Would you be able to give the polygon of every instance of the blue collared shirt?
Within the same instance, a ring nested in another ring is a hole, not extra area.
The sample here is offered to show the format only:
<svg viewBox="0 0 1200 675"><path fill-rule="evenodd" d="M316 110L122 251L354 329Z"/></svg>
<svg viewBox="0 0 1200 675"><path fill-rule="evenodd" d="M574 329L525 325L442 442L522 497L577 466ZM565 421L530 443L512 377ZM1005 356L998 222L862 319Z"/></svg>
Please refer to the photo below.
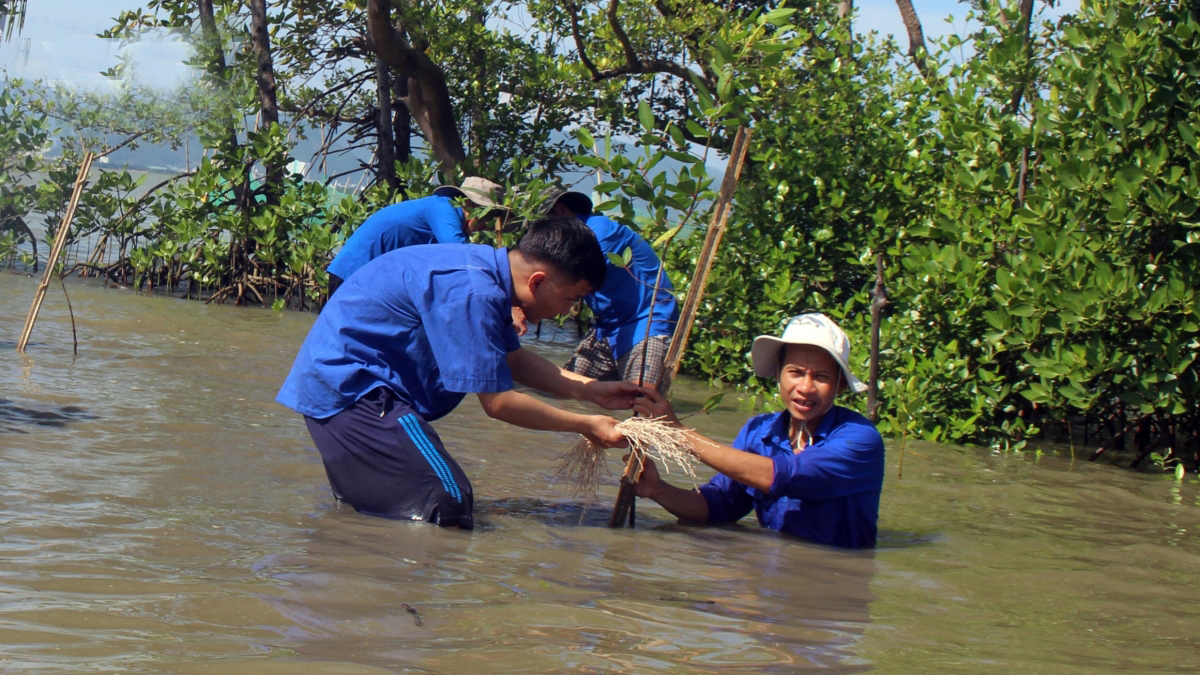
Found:
<svg viewBox="0 0 1200 675"><path fill-rule="evenodd" d="M506 356L521 347L511 321L512 285L507 249L468 244L439 244L407 247L384 254L363 266L334 294L311 328L277 397L278 402L308 417L327 418L349 407L361 397L379 386L387 386L404 402L430 421L449 413L467 393L500 392L514 388Z"/></svg>
<svg viewBox="0 0 1200 675"><path fill-rule="evenodd" d="M741 429L732 447L774 459L774 480L768 492L745 486L720 473L699 490L709 504L709 523L734 523L754 509L762 526L824 544L847 548L866 548L875 546L880 497L884 472L884 444L881 436L870 421L860 414L835 405L823 418L808 447L795 454L789 438L790 416L786 411L755 416Z"/></svg>
<svg viewBox="0 0 1200 675"><path fill-rule="evenodd" d="M345 280L369 261L387 252L409 246L436 243L469 243L465 230L465 216L462 209L454 206L450 198L435 195L394 204L383 208L371 215L352 233L326 271Z"/></svg>
<svg viewBox="0 0 1200 675"><path fill-rule="evenodd" d="M603 253L622 254L627 247L633 251L629 268L621 268L609 262L604 285L584 299L595 315L597 336L609 343L615 358L620 358L647 337L672 335L678 317L677 304L673 294L673 287L652 247L639 235L628 227L617 223L602 215L592 215L588 217L581 216L596 235ZM659 279L659 291L654 301L655 276Z"/></svg>

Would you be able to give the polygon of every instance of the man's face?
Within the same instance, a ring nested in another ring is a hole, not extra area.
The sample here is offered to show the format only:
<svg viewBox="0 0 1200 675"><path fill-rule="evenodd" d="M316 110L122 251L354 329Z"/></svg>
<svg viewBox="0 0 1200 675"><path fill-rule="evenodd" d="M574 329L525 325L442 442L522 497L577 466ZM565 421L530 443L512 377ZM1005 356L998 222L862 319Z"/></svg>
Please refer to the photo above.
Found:
<svg viewBox="0 0 1200 675"><path fill-rule="evenodd" d="M584 279L571 284L556 275L550 275L543 271L538 271L529 277L528 288L532 301L527 303L522 307L529 321L536 322L566 313L574 303L592 291L591 285Z"/></svg>
<svg viewBox="0 0 1200 675"><path fill-rule="evenodd" d="M807 422L810 428L832 408L834 401L844 382L840 368L832 356L821 348L809 345L789 345L786 350L779 375L779 386L780 396L794 420Z"/></svg>

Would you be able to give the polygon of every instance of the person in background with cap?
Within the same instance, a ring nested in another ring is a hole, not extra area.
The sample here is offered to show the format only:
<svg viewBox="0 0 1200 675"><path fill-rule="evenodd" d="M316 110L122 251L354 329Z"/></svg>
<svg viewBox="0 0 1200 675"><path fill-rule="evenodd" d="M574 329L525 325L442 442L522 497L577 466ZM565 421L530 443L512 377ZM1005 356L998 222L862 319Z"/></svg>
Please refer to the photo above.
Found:
<svg viewBox="0 0 1200 675"><path fill-rule="evenodd" d="M595 233L604 253L621 255L629 248L633 254L628 266L620 267L609 261L604 285L583 299L595 316L595 326L588 332L564 366L567 370L600 380L624 380L656 388L661 384L667 350L679 314L671 283L652 247L633 230L593 211L592 200L581 192L554 190L548 195L541 212L550 217L578 217ZM655 296L656 277L659 290Z"/></svg>
<svg viewBox="0 0 1200 675"><path fill-rule="evenodd" d="M435 189L431 196L401 202L383 208L371 215L352 233L327 269L329 276L329 294L332 295L341 284L366 263L384 253L407 246L436 243L469 243L468 234L483 228L487 217L471 217L466 210L484 208L503 209L499 202L503 195L503 187L482 177L466 177L461 186L441 186ZM454 205L452 198L465 198L465 208Z"/></svg>
<svg viewBox="0 0 1200 675"><path fill-rule="evenodd" d="M751 355L756 375L777 377L784 411L755 416L748 421L730 447L687 429L695 457L721 473L704 485L689 491L664 482L649 458L637 485L637 496L653 499L684 522L715 524L736 522L754 509L760 525L826 545L847 548L874 548L884 469L884 440L867 417L833 403L840 391L862 392L867 388L849 370L850 341L840 327L822 313L807 313L791 318L781 337L759 336L753 343ZM671 407L658 393L649 390L634 402L634 410L642 415L666 418L672 425L683 428Z"/></svg>

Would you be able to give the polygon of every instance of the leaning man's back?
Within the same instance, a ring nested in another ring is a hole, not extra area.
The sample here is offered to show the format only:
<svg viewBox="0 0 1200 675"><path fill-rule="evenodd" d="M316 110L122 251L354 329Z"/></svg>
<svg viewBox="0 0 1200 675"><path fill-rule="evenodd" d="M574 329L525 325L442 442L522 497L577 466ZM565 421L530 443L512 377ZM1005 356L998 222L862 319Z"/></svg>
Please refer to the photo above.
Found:
<svg viewBox="0 0 1200 675"><path fill-rule="evenodd" d="M513 386L506 355L520 346L511 324L511 287L505 249L471 244L441 244L408 247L389 252L367 263L344 284L316 320L276 401L306 416L321 419L343 411L376 387L388 387L400 400L431 421L448 414L468 392L506 391Z"/></svg>

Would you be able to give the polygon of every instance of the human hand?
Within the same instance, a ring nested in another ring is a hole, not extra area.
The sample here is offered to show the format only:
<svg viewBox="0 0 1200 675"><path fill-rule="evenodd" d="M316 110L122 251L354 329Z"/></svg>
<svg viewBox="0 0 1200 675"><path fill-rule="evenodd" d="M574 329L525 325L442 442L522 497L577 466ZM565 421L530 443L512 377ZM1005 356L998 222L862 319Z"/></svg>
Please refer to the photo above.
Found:
<svg viewBox="0 0 1200 675"><path fill-rule="evenodd" d="M622 433L615 428L619 421L604 415L588 416L589 424L589 429L581 433L596 447L624 447L628 445L628 441Z"/></svg>
<svg viewBox="0 0 1200 675"><path fill-rule="evenodd" d="M642 389L632 383L624 381L597 381L593 380L583 386L583 398L609 410L622 410L629 409L633 404L636 397L641 393Z"/></svg>
<svg viewBox="0 0 1200 675"><path fill-rule="evenodd" d="M635 488L635 493L638 497L649 498L653 498L660 488L661 482L660 475L654 462L651 458L644 455L642 457L643 463L642 470L638 478ZM630 455L624 455L623 461L628 462Z"/></svg>
<svg viewBox="0 0 1200 675"><path fill-rule="evenodd" d="M522 309L514 306L511 311L513 326L517 333L518 337L522 336L528 331L528 327L525 315Z"/></svg>
<svg viewBox="0 0 1200 675"><path fill-rule="evenodd" d="M675 426L682 426L671 405L662 394L651 388L644 387L639 388L640 394L633 402L633 409L637 414L647 417L658 417L665 418L667 422Z"/></svg>

